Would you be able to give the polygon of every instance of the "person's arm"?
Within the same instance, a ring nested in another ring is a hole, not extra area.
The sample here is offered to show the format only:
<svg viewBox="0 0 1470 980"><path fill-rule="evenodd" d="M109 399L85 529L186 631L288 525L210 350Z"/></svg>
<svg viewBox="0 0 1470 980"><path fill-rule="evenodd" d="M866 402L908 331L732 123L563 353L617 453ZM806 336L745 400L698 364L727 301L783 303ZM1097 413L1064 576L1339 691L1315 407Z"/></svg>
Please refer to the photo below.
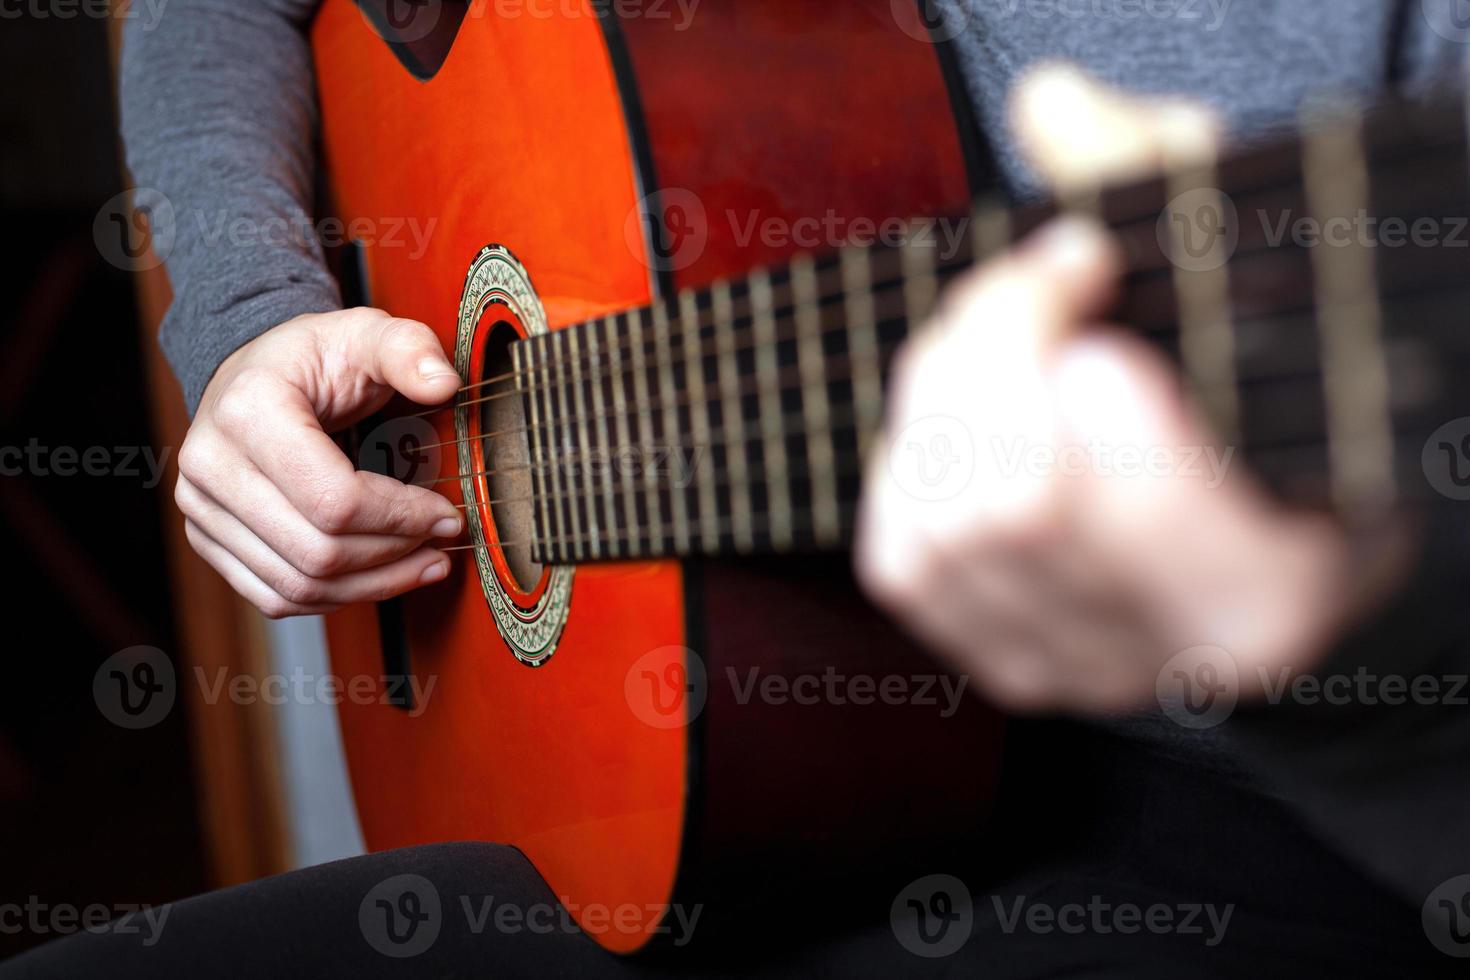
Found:
<svg viewBox="0 0 1470 980"><path fill-rule="evenodd" d="M453 505L436 492L357 470L327 435L382 408L395 392L426 405L450 399L461 382L429 327L375 310L339 310L340 298L310 228L316 116L312 63L304 29L317 4L311 0L174 0L155 24L139 18L124 33L120 110L128 164L138 185L160 191L173 206L173 247L165 259L174 297L160 339L195 418L178 456L181 475L175 493L191 544L240 593L271 617L324 612L347 603L381 599L446 577L450 559L425 542L458 535L464 523Z"/></svg>
<svg viewBox="0 0 1470 980"><path fill-rule="evenodd" d="M165 260L175 299L159 334L162 347L181 384L191 415L219 364L244 343L294 316L339 309L339 292L310 230L317 112L311 56L305 32L318 0L174 0L160 18L136 18L125 27L120 80L120 114L128 166L138 186L159 190L173 206L173 244Z"/></svg>

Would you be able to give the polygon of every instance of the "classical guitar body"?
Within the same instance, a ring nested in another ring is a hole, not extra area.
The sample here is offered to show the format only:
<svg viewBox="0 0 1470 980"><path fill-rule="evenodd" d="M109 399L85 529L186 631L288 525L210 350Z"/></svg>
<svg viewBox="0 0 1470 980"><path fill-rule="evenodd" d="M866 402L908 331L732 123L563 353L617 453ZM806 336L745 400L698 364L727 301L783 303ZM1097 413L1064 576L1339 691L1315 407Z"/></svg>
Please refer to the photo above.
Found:
<svg viewBox="0 0 1470 980"><path fill-rule="evenodd" d="M490 507L486 478L498 460L484 445L494 412L424 416L442 443L442 492L482 513L449 581L385 605L348 608L327 621L333 668L343 676L413 675L418 697L342 707L341 720L363 832L371 849L468 838L518 846L601 944L628 953L653 941L668 903L704 904L710 916L803 878L824 889L809 901L835 903L852 879L931 873L934 855L983 821L997 771L999 723L968 691L955 711L948 694L957 682L860 599L842 557L563 561L517 576ZM524 336L636 307L782 259L862 220L967 213L976 172L953 107L944 51L916 38L888 1L708 0L688 19L673 4L644 4L644 16L609 18L562 3L500 16L494 4L442 4L433 24L393 23L392 4L327 0L313 29L331 207L361 244L363 279L370 304L431 324L472 381L490 377L497 334ZM622 910L624 926L598 928L584 909Z"/></svg>

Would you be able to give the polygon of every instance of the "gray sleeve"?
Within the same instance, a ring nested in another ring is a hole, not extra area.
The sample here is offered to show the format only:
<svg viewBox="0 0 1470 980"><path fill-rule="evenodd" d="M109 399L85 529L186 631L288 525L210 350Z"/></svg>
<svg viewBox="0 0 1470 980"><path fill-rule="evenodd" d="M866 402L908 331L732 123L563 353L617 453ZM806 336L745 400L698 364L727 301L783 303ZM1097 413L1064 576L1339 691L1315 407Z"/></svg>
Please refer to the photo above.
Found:
<svg viewBox="0 0 1470 980"><path fill-rule="evenodd" d="M1464 598L1470 579L1470 524L1460 510L1436 511L1422 528L1425 544L1410 583L1382 613L1348 639L1313 674L1315 680L1338 682L1336 698L1309 685L1303 694L1241 714L1231 722L1246 759L1329 840L1416 905L1447 879L1470 870L1470 667L1470 609ZM1447 20L1449 4L1404 4L1398 83L1407 94L1440 91L1445 84L1462 84L1470 51L1470 28Z"/></svg>
<svg viewBox="0 0 1470 980"><path fill-rule="evenodd" d="M337 285L325 266L309 212L315 175L314 145L317 117L313 68L305 31L318 0L173 0L154 24L143 18L128 23L122 44L119 110L127 164L138 187L156 190L172 205L172 236L155 230L155 242L167 247L166 266L175 297L160 330L160 344L180 383L191 415L217 366L237 348L276 325L299 314L337 309L341 303Z"/></svg>

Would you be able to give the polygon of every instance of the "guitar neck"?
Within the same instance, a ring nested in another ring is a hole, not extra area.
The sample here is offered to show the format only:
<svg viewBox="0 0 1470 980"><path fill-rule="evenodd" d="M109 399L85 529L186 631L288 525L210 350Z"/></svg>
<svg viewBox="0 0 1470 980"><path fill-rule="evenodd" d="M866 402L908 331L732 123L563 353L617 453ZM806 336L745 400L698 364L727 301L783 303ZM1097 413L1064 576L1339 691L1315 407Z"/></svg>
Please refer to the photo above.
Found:
<svg viewBox="0 0 1470 980"><path fill-rule="evenodd" d="M1458 325L1470 284L1465 115L1458 100L1318 118L1290 140L1070 203L1102 219L1122 243L1128 267L1115 316L1178 361L1182 379L1220 437L1213 459L1244 457L1258 477L1292 504L1332 508L1349 522L1372 522L1403 506L1447 499L1423 461L1426 436L1470 410L1458 392L1458 360L1469 340ZM549 563L616 558L840 549L851 539L863 461L879 442L886 380L896 347L930 315L946 281L1009 246L1059 212L1054 204L1013 210L983 205L967 218L914 223L901 246L850 247L827 255L800 254L785 263L516 343L512 348L533 468L534 557ZM946 451L998 451L978 444L958 447L938 432L944 444L915 444L942 470Z"/></svg>

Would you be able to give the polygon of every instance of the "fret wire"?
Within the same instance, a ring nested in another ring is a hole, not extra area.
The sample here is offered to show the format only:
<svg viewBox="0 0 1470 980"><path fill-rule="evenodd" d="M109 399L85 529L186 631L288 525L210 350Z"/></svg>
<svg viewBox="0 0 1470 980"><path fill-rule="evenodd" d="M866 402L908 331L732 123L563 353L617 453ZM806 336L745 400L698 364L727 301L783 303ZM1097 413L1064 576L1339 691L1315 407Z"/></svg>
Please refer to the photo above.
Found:
<svg viewBox="0 0 1470 980"><path fill-rule="evenodd" d="M1095 219L1100 219L1103 206L1103 185L1097 181L1078 184L1057 197L1062 213Z"/></svg>
<svg viewBox="0 0 1470 980"><path fill-rule="evenodd" d="M523 402L529 414L530 421L528 434L532 460L543 459L544 449L541 428L538 400L535 394L528 389ZM528 372L535 371L535 344L517 344L512 346L513 356L520 354L524 357L525 364ZM552 528L547 501L542 500L539 507L540 524L538 537L552 533ZM540 467L532 467L533 486L545 497L547 488L546 481Z"/></svg>
<svg viewBox="0 0 1470 980"><path fill-rule="evenodd" d="M1223 255L1218 265L1206 258L1197 269L1187 268L1193 215L1169 215L1170 246L1177 260L1171 264L1176 310L1179 315L1179 354L1190 388L1224 445L1234 445L1241 429L1241 409L1235 371L1235 317L1230 300L1230 272ZM1214 188L1219 180L1213 163L1193 163L1181 158L1167 180L1169 201L1188 199L1196 202L1205 194L1217 195L1208 206L1216 209L1217 220L1225 222L1225 203ZM1213 247L1222 247L1221 229L1217 229Z"/></svg>
<svg viewBox="0 0 1470 980"><path fill-rule="evenodd" d="M547 443L549 421L543 419L543 398L544 386L537 381L544 368L538 356L542 352L534 337L527 337L519 346L524 350L529 379L526 389L530 417L534 419L534 430L530 430L532 423L527 422L528 435L535 433L537 451L531 458L537 464L535 475L539 482L543 494L549 495L554 489L540 463L549 455L550 449ZM543 504L541 509L542 523L541 536L548 538L557 530L555 508ZM552 557L539 555L533 549L533 558L538 561ZM497 434L485 434L483 438L495 438Z"/></svg>
<svg viewBox="0 0 1470 980"><path fill-rule="evenodd" d="M794 261L791 267L793 294L796 298L797 357L801 383L805 441L809 466L815 477L811 490L818 545L828 545L836 538L836 482L829 470L835 449L828 426L830 411L821 335L821 319L815 269L808 255Z"/></svg>
<svg viewBox="0 0 1470 980"><path fill-rule="evenodd" d="M611 442L609 421L606 415L606 405L603 385L601 379L594 379L591 383L593 413L597 421L597 446L602 458L611 459ZM616 516L616 498L613 486L609 484L606 488L602 499L604 522L610 531L616 532L618 526ZM588 330L588 340L589 358L595 361L602 355L597 326L598 321L593 321L592 328Z"/></svg>
<svg viewBox="0 0 1470 980"><path fill-rule="evenodd" d="M540 393L544 423L546 427L543 440L547 453L541 464L547 467L548 478L547 483L554 495L560 493L564 476L557 462L563 451L560 438L559 427L553 408L554 387L552 382L551 347L549 334L536 337L535 343L540 349L540 359L542 366L542 389ZM571 533L568 514L562 507L552 505L554 535L559 539ZM557 553L556 557L566 561L569 555Z"/></svg>
<svg viewBox="0 0 1470 980"><path fill-rule="evenodd" d="M662 420L663 430L667 435L678 431L678 406L674 401L676 390L674 385L668 309L662 301L653 304L653 321L657 376L659 388L659 400L663 403ZM687 510L687 499L682 489L670 487L669 496L674 534L674 548L677 554L688 553L690 545L690 529ZM671 444L664 448L673 451L672 437L666 440Z"/></svg>
<svg viewBox="0 0 1470 980"><path fill-rule="evenodd" d="M490 475L496 472L495 463L497 462L487 441L481 440L482 471L489 487ZM516 378L519 385L520 372L523 365L523 351L516 347L511 347L508 351L512 368L512 376ZM535 457L529 454L531 442L528 435L527 446L529 460ZM540 493L539 489L535 484L533 475L532 493ZM533 506L532 511L532 525L534 529L536 520ZM462 483L461 485L461 499L465 498ZM456 449L455 458L460 459L460 453ZM521 406L524 413L526 407L523 399Z"/></svg>
<svg viewBox="0 0 1470 980"><path fill-rule="evenodd" d="M616 327L616 316L609 315L604 321L605 334L609 340L608 347L611 373L610 378L615 416L614 423L619 445L630 444L629 431L629 411L627 403L625 380L627 376L621 370L621 344L615 345L611 343ZM636 488L632 472L625 468L622 477L624 525L637 536L640 524L638 515ZM630 553L625 550L622 554L626 556ZM618 379L614 384L612 378Z"/></svg>
<svg viewBox="0 0 1470 980"><path fill-rule="evenodd" d="M771 311L772 293L769 271L761 268L749 278L748 284L754 308L753 331L757 341L755 353L763 458L772 478L768 480L767 495L773 520L771 531L773 542L778 549L789 546L792 536L792 507L788 480L785 435L780 423L781 401L777 381L777 352L775 340L775 320Z"/></svg>
<svg viewBox="0 0 1470 980"><path fill-rule="evenodd" d="M932 244L920 243L924 233L909 235L900 249L904 306L911 334L916 333L932 314L937 301L938 291L936 247ZM926 226L932 231L932 223Z"/></svg>
<svg viewBox="0 0 1470 980"><path fill-rule="evenodd" d="M882 421L882 387L879 363L876 309L871 289L871 257L868 249L849 248L842 251L840 258L845 298L845 323L853 387L853 400L858 407L859 419L857 438L859 454L865 456L876 437Z"/></svg>
<svg viewBox="0 0 1470 980"><path fill-rule="evenodd" d="M628 328L636 339L631 349L633 365L634 395L638 417L639 443L645 447L653 444L651 408L649 401L643 334L642 311L634 310L628 314ZM644 466L644 495L649 523L649 535L650 541L656 528L661 539L665 534L665 521L652 467Z"/></svg>
<svg viewBox="0 0 1470 980"><path fill-rule="evenodd" d="M1363 247L1337 247L1324 242L1309 250L1316 286L1332 495L1339 512L1350 521L1371 522L1393 504L1395 493L1393 424L1381 331L1383 313L1380 305L1374 251ZM1304 120L1303 175L1308 207L1323 228L1333 218L1352 215L1371 206L1371 192L1360 118L1351 123L1318 117L1309 110Z"/></svg>
<svg viewBox="0 0 1470 980"><path fill-rule="evenodd" d="M689 412L697 456L696 465L700 536L702 548L712 552L718 545L719 534L716 519L717 504L713 475L713 461L707 444L710 438L710 405L706 398L704 365L702 351L697 343L690 341L691 334L697 335L697 299L692 291L686 290L680 296L680 324L686 340L684 345L686 385L690 394Z"/></svg>
<svg viewBox="0 0 1470 980"><path fill-rule="evenodd" d="M571 363L572 401L576 417L584 420L580 422L573 420L578 445L585 459L589 457L591 441L586 422L586 400L583 391L580 364L579 331L563 331L559 332L569 350ZM592 558L598 558L598 521L595 501L588 499L585 506L586 522L592 550Z"/></svg>
<svg viewBox="0 0 1470 980"><path fill-rule="evenodd" d="M978 203L971 216L971 239L972 259L977 265L999 256L1011 247L1013 232L1012 214L1004 206L992 201Z"/></svg>
<svg viewBox="0 0 1470 980"><path fill-rule="evenodd" d="M563 359L553 357L556 382L552 393L553 403L560 408L553 413L556 427L553 433L556 445L556 451L550 463L559 474L567 491L575 491L576 477L564 464L575 439L571 428L570 397L566 386L568 373ZM574 543L582 540L582 523L579 510L574 497L569 497L565 509L567 524ZM559 330L549 335L547 343L552 351L561 346L563 355L566 349L565 331ZM573 549L569 555L574 561L581 556Z"/></svg>
<svg viewBox="0 0 1470 980"><path fill-rule="evenodd" d="M727 463L731 473L730 495L732 515L732 534L737 551L750 551L754 546L748 465L742 397L738 389L738 373L733 330L733 299L729 282L722 279L711 288L711 306L716 334L719 384L722 402L722 427L728 430L733 424L737 436L728 442Z"/></svg>

